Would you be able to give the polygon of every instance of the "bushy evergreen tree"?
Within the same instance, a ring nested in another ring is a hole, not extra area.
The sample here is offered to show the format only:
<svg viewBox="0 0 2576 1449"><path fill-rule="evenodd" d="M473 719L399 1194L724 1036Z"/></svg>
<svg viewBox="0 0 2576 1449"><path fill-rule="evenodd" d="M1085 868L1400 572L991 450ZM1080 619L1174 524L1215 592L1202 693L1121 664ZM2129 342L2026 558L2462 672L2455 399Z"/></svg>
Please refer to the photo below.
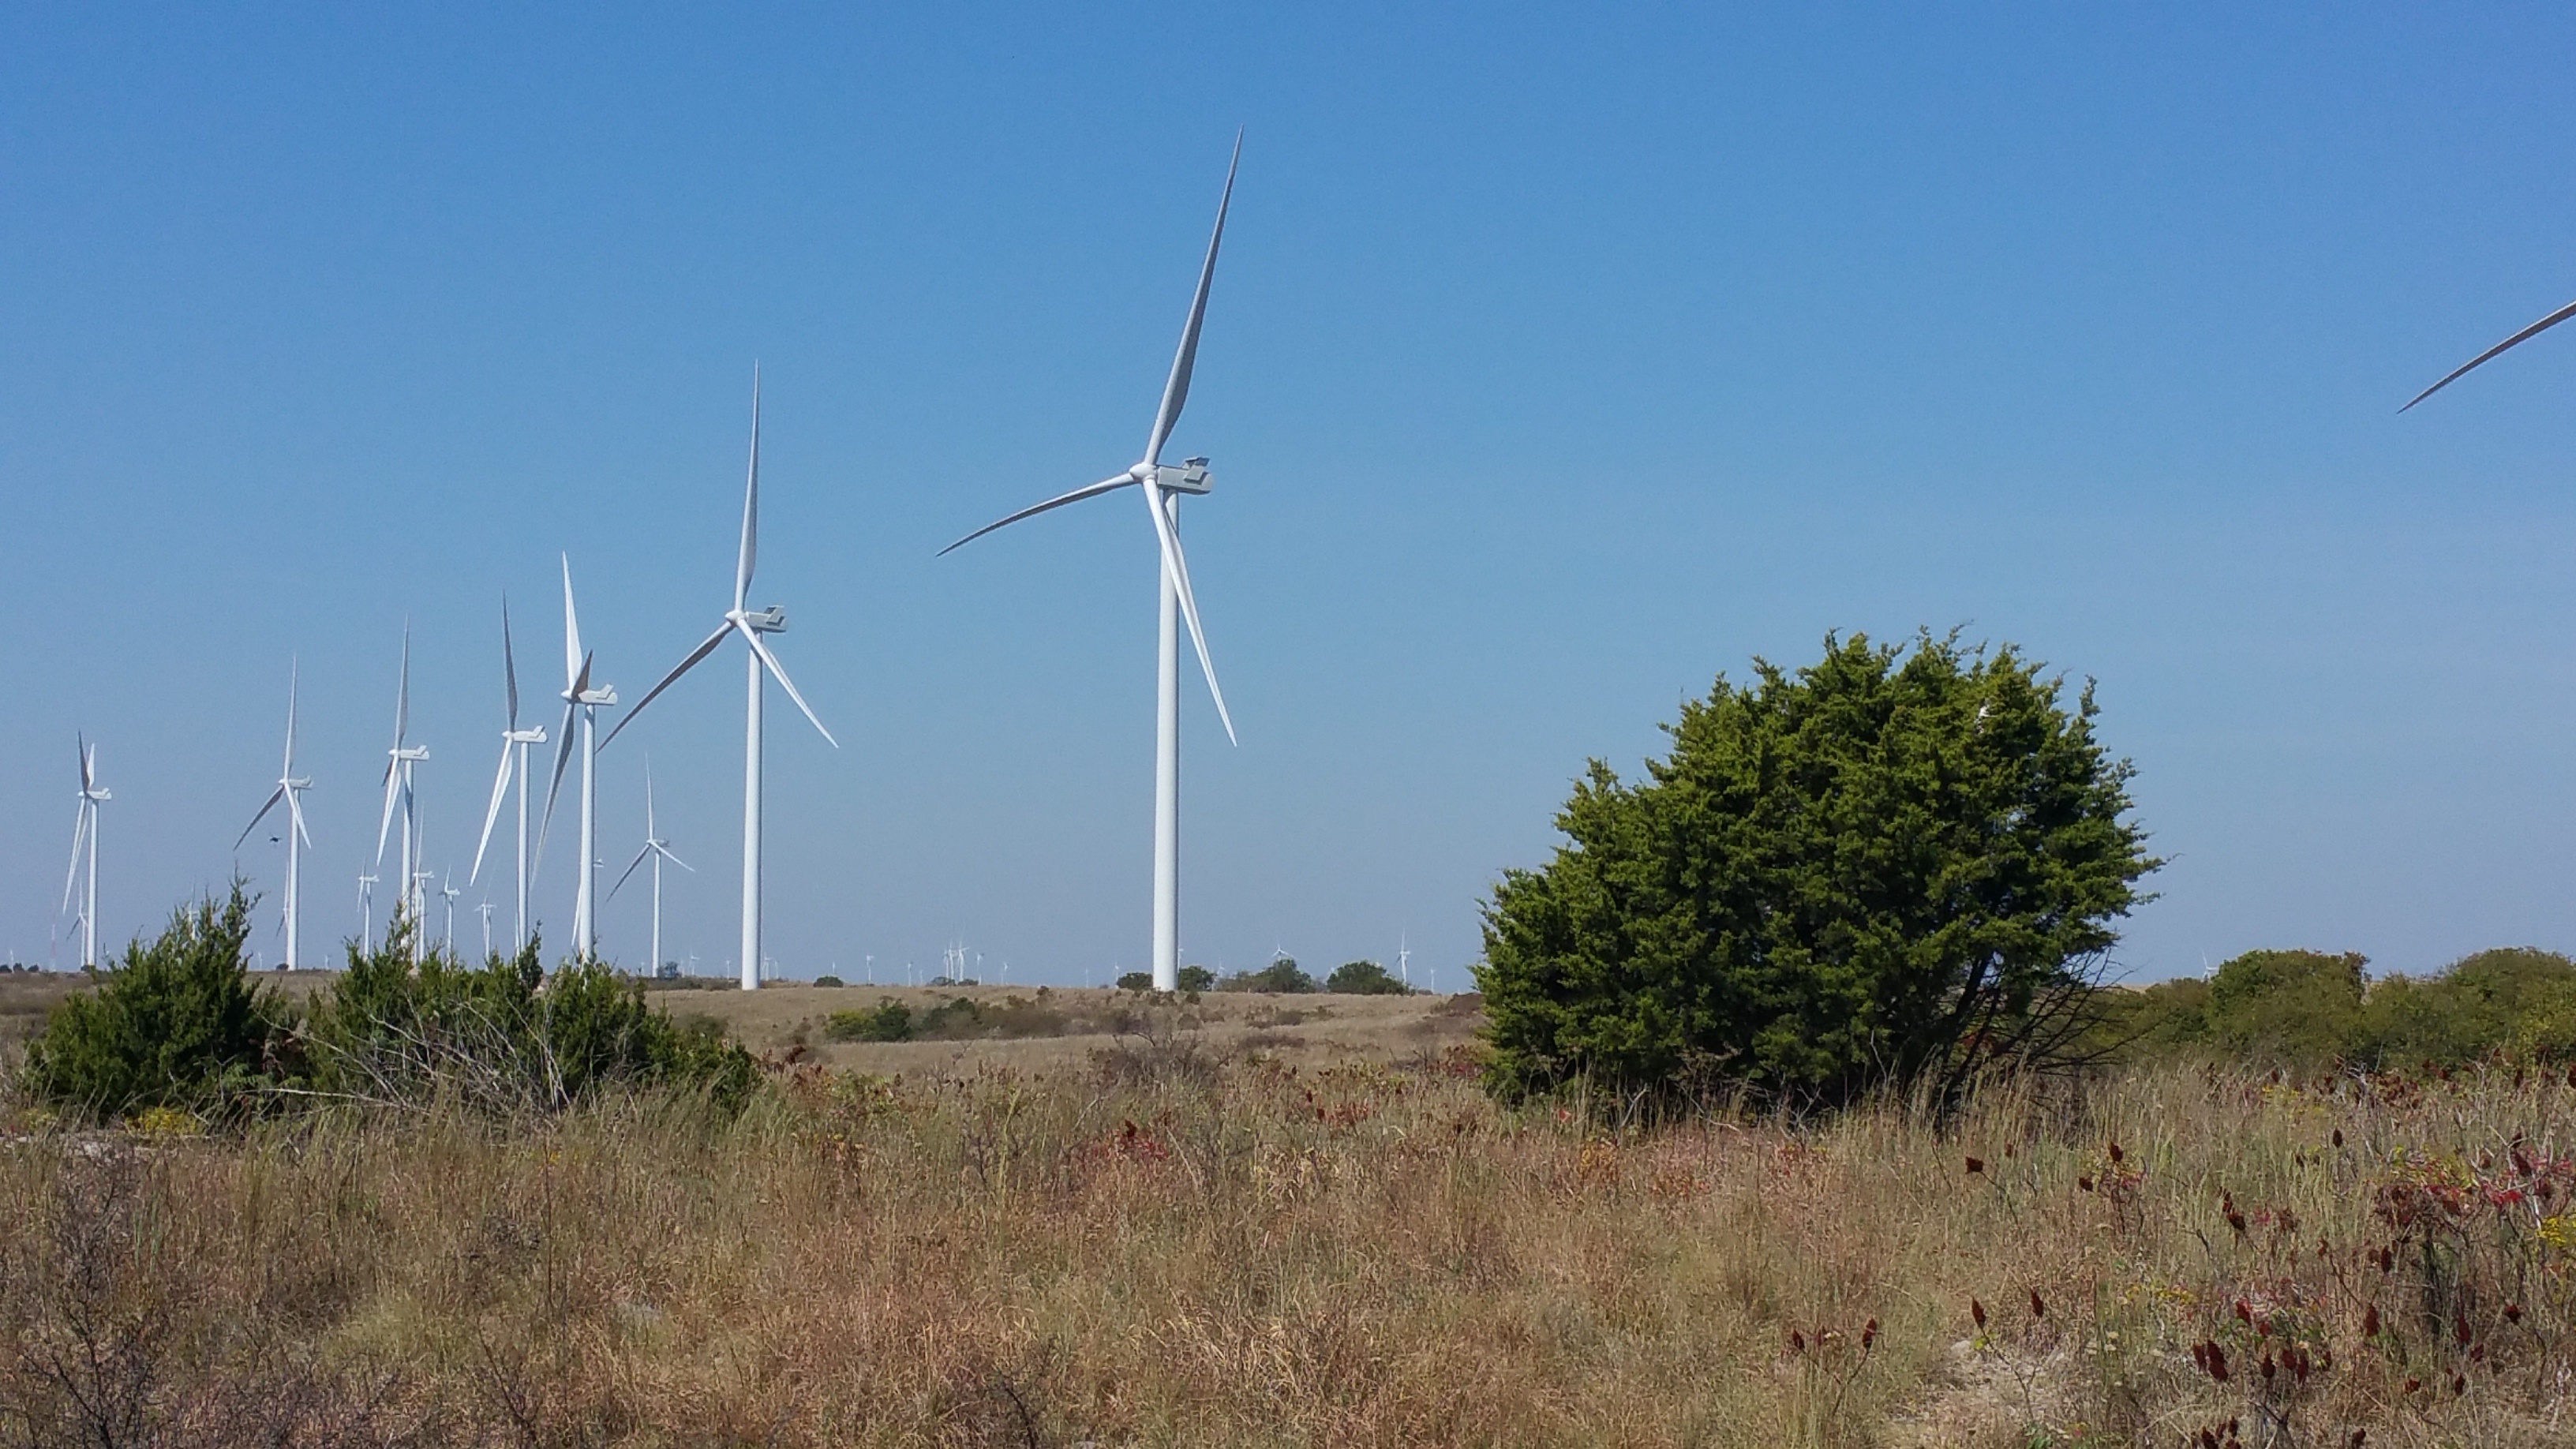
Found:
<svg viewBox="0 0 2576 1449"><path fill-rule="evenodd" d="M1971 650L1927 633L1907 649L1828 637L1823 659L1793 674L1762 661L1749 687L1720 680L1667 728L1673 749L1631 785L1596 759L1556 820L1569 841L1543 869L1506 871L1485 912L1485 960L1477 969L1492 1050L1488 1084L1508 1099L1582 1080L1610 1090L1667 1096L1731 1082L1777 1100L1840 1100L1881 1083L1925 1081L1948 1093L1988 1062L2058 1058L2081 1042L2092 988L2086 969L2115 941L2113 923L2142 899L2135 883L2157 866L2127 815L2129 767L2100 748L2090 686L2068 705L2058 683L2010 647Z"/></svg>

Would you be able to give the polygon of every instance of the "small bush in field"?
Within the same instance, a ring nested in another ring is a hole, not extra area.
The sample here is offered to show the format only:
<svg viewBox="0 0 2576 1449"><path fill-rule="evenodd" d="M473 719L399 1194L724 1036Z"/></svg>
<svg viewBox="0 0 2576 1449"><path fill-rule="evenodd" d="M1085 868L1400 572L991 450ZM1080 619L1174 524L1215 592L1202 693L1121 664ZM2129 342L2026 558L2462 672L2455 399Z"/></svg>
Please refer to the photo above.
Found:
<svg viewBox="0 0 2576 1449"><path fill-rule="evenodd" d="M668 1085L704 1092L727 1109L741 1105L756 1083L754 1063L712 1020L680 1023L645 1003L643 987L594 962L573 962L545 974L534 940L514 959L494 955L478 968L433 951L411 961L411 923L398 919L381 946L369 952L352 942L345 973L315 1004L306 1027L318 1084L328 1092L362 1099L408 1101L449 1096L491 1108L559 1109L609 1084Z"/></svg>
<svg viewBox="0 0 2576 1449"><path fill-rule="evenodd" d="M889 998L883 998L875 1008L831 1012L825 1021L824 1034L827 1040L838 1042L891 1042L909 1040L913 1034L913 1017L909 1008Z"/></svg>
<svg viewBox="0 0 2576 1449"><path fill-rule="evenodd" d="M1121 974L1116 980L1117 989L1135 992L1151 992L1154 988L1152 973L1145 971L1132 971Z"/></svg>
<svg viewBox="0 0 2576 1449"><path fill-rule="evenodd" d="M1370 995L1383 994L1409 994L1409 987L1375 961L1359 960L1346 963L1334 970L1325 981L1323 989L1329 993Z"/></svg>
<svg viewBox="0 0 2576 1449"><path fill-rule="evenodd" d="M841 988L845 983L837 975L825 974L814 979L813 985L820 988Z"/></svg>
<svg viewBox="0 0 2576 1449"><path fill-rule="evenodd" d="M981 1003L966 997L951 998L921 1014L914 1024L914 1039L937 1040L961 1040L985 1038L1015 1039L1064 1035L1070 1024L1065 1014L1045 1005L1013 994L999 1003Z"/></svg>
<svg viewBox="0 0 2576 1449"><path fill-rule="evenodd" d="M28 1050L25 1079L36 1095L60 1107L113 1118L164 1107L189 1112L219 1111L235 1105L279 1074L292 1013L273 988L254 987L248 976L245 955L251 901L237 881L221 906L210 897L177 912L155 942L132 942L123 960L101 975L97 990L61 1000Z"/></svg>
<svg viewBox="0 0 2576 1449"><path fill-rule="evenodd" d="M1203 992L1215 988L1217 981L1216 972L1202 965L1184 965L1176 972L1176 989L1183 993Z"/></svg>
<svg viewBox="0 0 2576 1449"><path fill-rule="evenodd" d="M1239 971L1217 983L1219 991L1284 994L1312 993L1319 989L1313 977L1302 969L1294 958L1283 956L1258 971Z"/></svg>

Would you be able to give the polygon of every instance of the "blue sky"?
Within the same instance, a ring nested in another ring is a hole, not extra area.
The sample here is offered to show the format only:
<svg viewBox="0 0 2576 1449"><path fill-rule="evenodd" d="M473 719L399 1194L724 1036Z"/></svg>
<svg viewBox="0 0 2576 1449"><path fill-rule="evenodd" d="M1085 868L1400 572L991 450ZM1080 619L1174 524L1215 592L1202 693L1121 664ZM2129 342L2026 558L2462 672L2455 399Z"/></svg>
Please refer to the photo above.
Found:
<svg viewBox="0 0 2576 1449"><path fill-rule="evenodd" d="M0 19L0 533L0 951L45 960L70 840L75 730L97 739L108 785L102 925L118 941L233 869L230 842L273 778L289 656L303 659L311 940L354 930L404 620L413 622L430 859L465 870L499 743L498 601L510 591L530 696L557 688L556 553L569 551L600 670L632 700L714 623L728 597L751 364L765 368L764 542L754 600L790 609L780 654L844 747L834 752L771 696L769 948L787 974L932 967L955 938L1019 980L1077 981L1145 963L1150 769L1153 543L1131 503L1069 509L933 561L957 533L1131 460L1150 419L1235 127L1245 159L1180 451L1214 455L1219 489L1184 510L1194 577L1242 744L1228 748L1201 691L1185 714L1185 954L1217 965L1415 954L1460 985L1493 874L1546 858L1552 813L1588 755L1633 770L1680 699L1759 656L1802 661L1828 632L1965 628L2091 678L2166 869L2120 954L2143 977L2261 945L2355 949L2407 970L2500 942L2576 948L2576 507L2576 332L2544 338L2402 418L2396 405L2462 359L2576 293L2576 129L2562 87L2576 25L2559 9L1827 8L1788 15L1594 7L553 8L16 8ZM669 883L669 950L718 971L734 937L741 699L733 662L684 682L603 759L603 855L633 854L650 752L665 833L700 872ZM631 887L602 914L610 954L643 955L643 900ZM559 849L538 888L559 937L572 887ZM272 889L283 859L255 844L240 866Z"/></svg>

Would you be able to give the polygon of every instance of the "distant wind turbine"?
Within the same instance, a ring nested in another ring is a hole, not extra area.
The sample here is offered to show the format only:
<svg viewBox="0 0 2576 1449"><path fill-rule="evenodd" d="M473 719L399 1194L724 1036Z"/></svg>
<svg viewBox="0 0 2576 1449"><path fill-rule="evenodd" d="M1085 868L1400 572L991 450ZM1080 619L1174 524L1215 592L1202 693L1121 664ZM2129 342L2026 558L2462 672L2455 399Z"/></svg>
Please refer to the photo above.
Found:
<svg viewBox="0 0 2576 1449"><path fill-rule="evenodd" d="M300 966L299 929L300 845L310 845L298 797L313 784L309 778L296 777L294 762L297 703L297 664L290 663L290 698L282 770L276 787L236 841L236 853L270 811L284 803L287 813L285 837L287 864L283 905L284 929L284 952L282 960L289 971Z"/></svg>
<svg viewBox="0 0 2576 1449"><path fill-rule="evenodd" d="M647 803L647 834L642 849L611 888L611 899L634 872L650 857L653 865L652 888L651 951L647 975L658 976L662 966L662 866L665 861L695 873L693 869L669 850L667 841L659 837L656 827L649 758L646 767Z"/></svg>
<svg viewBox="0 0 2576 1449"><path fill-rule="evenodd" d="M746 752L740 982L743 990L757 990L760 974L762 866L761 861L763 670L773 675L816 730L837 750L837 742L798 692L762 635L786 630L786 613L775 604L760 612L749 611L746 603L756 561L759 452L759 371L755 369L748 471L733 602L716 629L630 709L610 732L604 748L663 691L732 636L738 635L747 647Z"/></svg>
<svg viewBox="0 0 2576 1449"><path fill-rule="evenodd" d="M409 631L405 625L399 682L396 727L384 781L385 792L375 865L381 871L387 838L399 807L404 823L400 857L401 873L397 878L403 908L408 911L413 927L410 950L415 963L420 957L421 913L413 895L418 883L414 878L418 824L418 805L414 776L414 766L430 757L428 749L407 743Z"/></svg>
<svg viewBox="0 0 2576 1449"><path fill-rule="evenodd" d="M371 912L372 890L379 878L373 874L361 874L357 879L362 916L361 949L370 945L372 941L372 916Z"/></svg>
<svg viewBox="0 0 2576 1449"><path fill-rule="evenodd" d="M2457 368L2417 395L2400 409L2401 414L2492 358L2576 315L2576 302L2571 302L2501 341Z"/></svg>
<svg viewBox="0 0 2576 1449"><path fill-rule="evenodd" d="M528 746L548 741L543 727L519 727L519 698L506 597L502 605L507 713L500 762L468 885L476 883L505 796L515 777L518 785L516 836L514 954L525 947L528 936L528 889L530 865L528 833Z"/></svg>
<svg viewBox="0 0 2576 1449"><path fill-rule="evenodd" d="M941 554L1021 519L1131 485L1140 485L1159 545L1159 629L1152 955L1153 983L1160 992L1177 989L1179 860L1179 670L1175 614L1186 623L1204 677L1230 742L1236 737L1209 655L1177 532L1178 495L1208 493L1211 484L1205 457L1193 457L1177 468L1159 463L1164 445L1186 402L1240 149L1238 134L1213 230L1184 329L1142 458L1123 472L1013 513L950 544Z"/></svg>
<svg viewBox="0 0 2576 1449"><path fill-rule="evenodd" d="M575 957L585 960L597 957L595 877L597 873L595 767L597 744L595 725L597 708L617 704L614 687L593 682L594 654L582 648L567 555L562 556L567 687L560 696L566 704L540 839L540 852L570 755L576 712L580 722L582 768L580 782L578 836L579 860L573 936Z"/></svg>
<svg viewBox="0 0 2576 1449"><path fill-rule="evenodd" d="M96 747L76 735L79 752L79 787L75 832L62 910L71 910L76 885L81 904L78 919L81 930L83 967L96 967L97 879L97 851L100 819L99 806L113 797L109 791L97 783Z"/></svg>

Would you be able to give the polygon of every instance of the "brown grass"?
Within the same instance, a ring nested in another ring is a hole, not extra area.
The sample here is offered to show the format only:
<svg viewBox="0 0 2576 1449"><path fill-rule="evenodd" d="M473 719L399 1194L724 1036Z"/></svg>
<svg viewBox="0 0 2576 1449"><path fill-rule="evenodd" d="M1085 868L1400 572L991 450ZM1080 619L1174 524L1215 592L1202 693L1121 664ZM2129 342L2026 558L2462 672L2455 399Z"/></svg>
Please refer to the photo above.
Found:
<svg viewBox="0 0 2576 1449"><path fill-rule="evenodd" d="M1080 1066L1039 1074L992 1063L893 1082L799 1069L746 1118L722 1122L682 1101L624 1098L547 1122L314 1117L229 1139L27 1132L0 1156L0 1441L54 1443L1305 1445L2185 1444L2232 1421L2248 1443L2566 1444L2576 1293L2576 1088L2538 1077L2312 1090L2173 1069L2125 1076L2064 1100L1997 1090L1946 1131L1893 1104L1813 1126L1728 1118L1617 1132L1556 1111L1504 1115L1479 1095L1459 1053L1318 1068L1251 1059L1189 1034L1127 1037ZM2229 1367L2221 1384L2191 1353L2214 1341Z"/></svg>

